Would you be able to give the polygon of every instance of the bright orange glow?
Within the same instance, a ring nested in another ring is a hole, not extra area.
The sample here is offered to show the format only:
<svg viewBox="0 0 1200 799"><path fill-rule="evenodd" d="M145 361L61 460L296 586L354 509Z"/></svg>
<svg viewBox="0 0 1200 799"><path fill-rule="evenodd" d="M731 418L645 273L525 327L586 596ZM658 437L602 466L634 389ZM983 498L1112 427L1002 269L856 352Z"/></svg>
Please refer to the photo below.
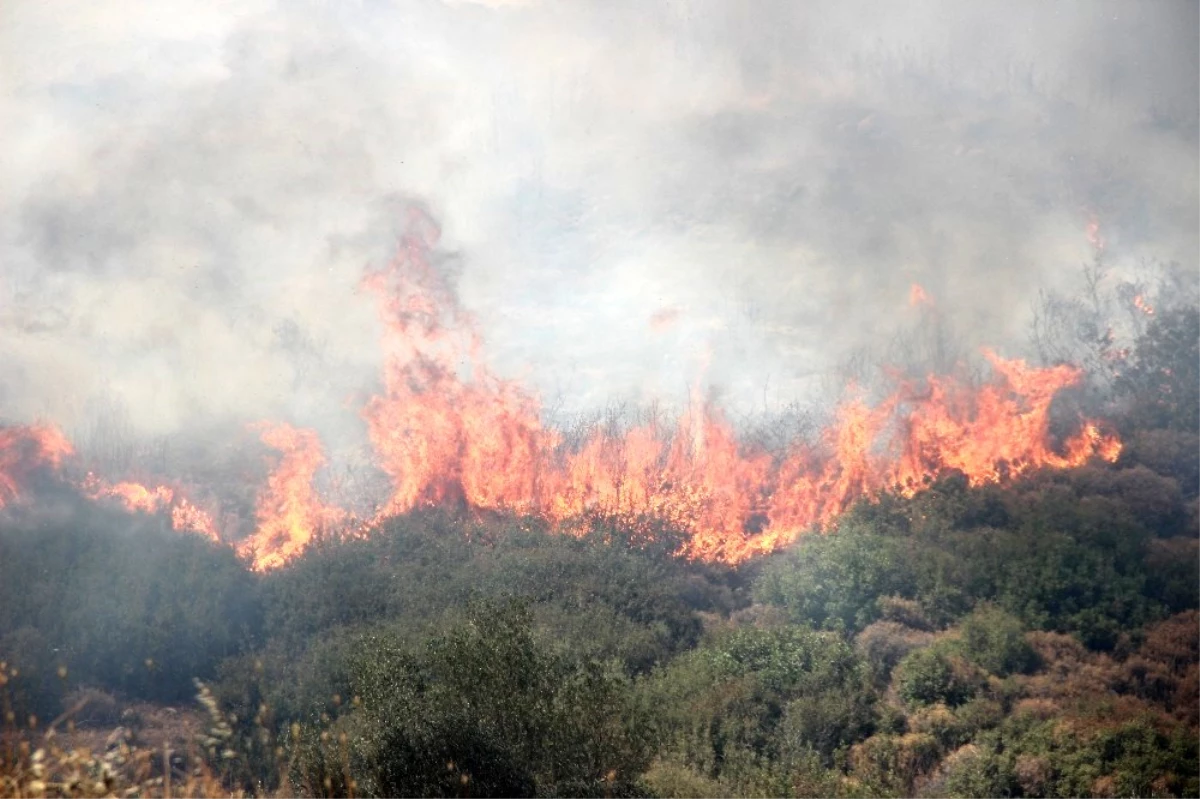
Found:
<svg viewBox="0 0 1200 799"><path fill-rule="evenodd" d="M479 357L480 344L472 325L441 276L428 262L428 251L436 242L440 232L427 217L416 217L413 231L406 235L395 258L384 269L368 274L362 283L379 297L381 318L385 324L383 394L371 398L363 412L380 467L392 478L393 491L381 511L386 515L405 512L420 504L463 503L476 507L532 510L542 456L555 447L556 436L542 428L537 402L516 384L494 378ZM468 380L459 371L470 372Z"/></svg>
<svg viewBox="0 0 1200 799"><path fill-rule="evenodd" d="M317 533L331 529L347 521L348 516L344 511L324 505L318 497L312 480L325 461L320 441L314 431L295 428L289 425L265 423L259 426L261 441L282 455L258 495L256 513L258 527L254 534L239 545L239 553L252 557L255 568L261 570L278 566L301 552Z"/></svg>
<svg viewBox="0 0 1200 799"><path fill-rule="evenodd" d="M417 506L451 502L471 508L533 513L561 523L596 513L635 527L650 518L660 519L684 532L684 555L733 563L787 544L808 529L830 522L854 501L889 489L913 494L934 477L958 469L974 486L1012 477L1039 466L1066 467L1097 457L1115 461L1121 444L1089 421L1056 452L1050 445L1049 408L1058 390L1078 382L1080 371L1065 366L1041 369L985 352L994 374L991 383L975 387L947 377L930 376L919 386L904 385L873 408L857 397L846 401L816 447L798 445L783 463L739 445L732 427L714 409L693 404L669 430L645 425L619 435L599 430L575 449L565 450L558 435L542 427L537 399L516 383L500 379L487 370L473 324L428 258L439 232L427 219L418 218L389 265L367 276L363 284L376 293L385 327L384 392L368 401L364 414L380 465L392 479L393 491L381 514L401 513ZM913 297L929 302L918 286Z"/></svg>
<svg viewBox="0 0 1200 799"><path fill-rule="evenodd" d="M194 505L185 498L179 497L171 510L172 524L174 529L181 531L191 531L204 536L218 543L223 542L212 518L208 513Z"/></svg>
<svg viewBox="0 0 1200 799"><path fill-rule="evenodd" d="M108 498L116 500L128 510L149 513L156 513L165 508L170 507L174 499L174 491L167 486L159 485L152 489L139 483L127 481L109 485L105 484L93 475L89 474L83 486L87 494L93 498Z"/></svg>
<svg viewBox="0 0 1200 799"><path fill-rule="evenodd" d="M43 468L58 469L65 458L73 454L73 447L60 430L52 425L37 424L28 426L17 426L0 428L0 508L21 496L26 481L33 473Z"/></svg>
<svg viewBox="0 0 1200 799"><path fill-rule="evenodd" d="M569 532L583 518L605 518L636 535L651 536L659 523L681 534L681 555L733 564L786 545L808 531L829 525L855 501L891 490L910 496L940 476L958 471L974 486L1009 479L1040 467L1064 468L1118 457L1122 443L1093 420L1080 420L1078 432L1056 446L1050 428L1050 407L1059 391L1080 381L1081 371L1069 366L1038 368L985 351L992 377L981 385L945 375L898 383L890 395L874 403L851 391L836 410L827 429L812 441L794 441L784 458L740 443L733 426L693 388L693 402L673 422L645 424L620 431L601 427L568 447L561 434L544 426L538 397L515 381L502 379L489 370L475 326L431 257L440 232L427 217L415 214L393 260L366 275L362 284L376 296L384 333L382 387L361 409L377 462L391 486L379 509L380 518L436 504L540 516ZM323 532L365 531L348 511L323 503L313 481L326 460L316 431L263 422L257 429L263 442L278 454L255 502L256 532L237 546L259 571L291 560ZM0 506L18 496L38 468L58 469L73 449L53 426L0 428ZM108 483L90 476L80 488L91 498L115 500L134 512L170 512L173 526L221 540L212 517L172 487L131 482ZM909 299L916 305L933 305L925 290L914 284ZM1098 227L1089 226L1089 237L1102 248Z"/></svg>
<svg viewBox="0 0 1200 799"><path fill-rule="evenodd" d="M80 486L83 493L93 499L103 499L115 501L129 511L154 514L169 510L173 529L198 533L217 542L222 541L210 515L193 504L179 492L167 485L157 485L152 488L137 482L127 481L109 484L90 472Z"/></svg>

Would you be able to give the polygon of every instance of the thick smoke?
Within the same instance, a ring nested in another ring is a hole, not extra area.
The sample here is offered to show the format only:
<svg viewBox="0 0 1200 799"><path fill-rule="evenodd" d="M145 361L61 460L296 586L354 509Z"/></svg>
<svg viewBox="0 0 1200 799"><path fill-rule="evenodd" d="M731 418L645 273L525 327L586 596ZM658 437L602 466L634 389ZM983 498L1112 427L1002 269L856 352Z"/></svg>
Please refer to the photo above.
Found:
<svg viewBox="0 0 1200 799"><path fill-rule="evenodd" d="M1158 259L1197 263L1198 11L1195 3L955 3L632 2L157 3L152 7L15 0L1 9L0 169L0 416L11 422L43 417L83 431L101 411L136 433L162 436L273 417L316 426L336 445L342 433L362 434L357 410L379 379L378 327L372 301L358 286L364 268L389 257L401 206L416 197L442 222L464 304L474 314L500 373L528 379L556 412L578 412L616 400L677 402L702 378L734 408L767 410L815 396L822 376L854 350L878 346L918 317L908 303L910 284L922 284L968 348L984 343L1021 355L1037 289L1068 287L1092 252L1084 229L1097 221L1115 265Z"/></svg>

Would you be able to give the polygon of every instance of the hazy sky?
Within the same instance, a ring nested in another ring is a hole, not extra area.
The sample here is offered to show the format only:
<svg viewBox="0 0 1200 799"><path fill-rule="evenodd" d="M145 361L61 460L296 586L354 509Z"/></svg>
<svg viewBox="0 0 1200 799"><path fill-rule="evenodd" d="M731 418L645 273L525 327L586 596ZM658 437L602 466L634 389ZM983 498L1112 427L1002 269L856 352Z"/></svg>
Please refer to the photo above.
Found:
<svg viewBox="0 0 1200 799"><path fill-rule="evenodd" d="M502 373L528 379L549 403L575 410L617 399L679 401L701 367L734 406L762 407L812 395L822 374L854 347L879 344L919 313L908 306L909 284L919 281L968 340L1019 355L1026 342L1030 302L1040 287L1067 286L1090 251L1084 228L1094 216L1117 266L1151 258L1195 264L1198 258L1198 5L1194 2L967 3L739 2L352 2L5 0L0 15L0 419L51 417L71 427L100 396L124 406L139 429L166 433L204 418L284 417L307 424L354 417L362 394L373 389L379 358L373 300L356 287L364 266L386 259L404 201L423 202L443 224L445 247L458 255L460 292Z"/></svg>

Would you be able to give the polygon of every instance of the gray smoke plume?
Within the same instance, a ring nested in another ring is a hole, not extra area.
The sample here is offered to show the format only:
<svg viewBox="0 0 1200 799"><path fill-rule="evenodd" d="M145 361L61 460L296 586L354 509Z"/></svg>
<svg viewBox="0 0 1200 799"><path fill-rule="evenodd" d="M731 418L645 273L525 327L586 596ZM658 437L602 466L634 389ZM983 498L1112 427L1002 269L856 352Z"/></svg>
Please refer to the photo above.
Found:
<svg viewBox="0 0 1200 799"><path fill-rule="evenodd" d="M965 352L983 343L1023 355L1037 289L1068 287L1092 252L1086 225L1097 222L1110 264L1198 260L1198 22L1195 2L638 2L228 2L167 0L143 7L67 0L9 0L0 11L0 417L15 422L40 416L80 430L99 407L115 409L133 433L158 436L275 416L317 426L330 437L361 430L356 411L378 380L378 331L372 299L357 287L364 268L389 256L402 198L418 198L438 218L461 271L458 290L477 320L498 372L528 381L556 412L578 412L617 400L679 402L698 380L714 386L732 408L771 409L816 395L830 369L856 350L880 346L925 312L908 306L910 284L923 285Z"/></svg>

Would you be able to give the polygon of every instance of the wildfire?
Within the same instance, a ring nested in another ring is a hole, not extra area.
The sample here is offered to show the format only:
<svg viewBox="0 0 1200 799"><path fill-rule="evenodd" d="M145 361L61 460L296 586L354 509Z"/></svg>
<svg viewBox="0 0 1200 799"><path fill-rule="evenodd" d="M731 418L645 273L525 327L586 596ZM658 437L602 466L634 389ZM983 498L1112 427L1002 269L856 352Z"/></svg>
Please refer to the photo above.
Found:
<svg viewBox="0 0 1200 799"><path fill-rule="evenodd" d="M934 307L934 302L922 286L914 282L910 287L909 298L909 303L911 307L918 307L923 306L930 307Z"/></svg>
<svg viewBox="0 0 1200 799"><path fill-rule="evenodd" d="M61 431L51 425L17 426L0 428L0 509L20 496L29 477L40 469L57 469L65 458L73 454L73 447Z"/></svg>
<svg viewBox="0 0 1200 799"><path fill-rule="evenodd" d="M366 275L361 285L375 295L384 329L382 389L361 410L378 465L392 485L379 510L380 518L433 504L538 515L570 530L577 519L598 515L651 535L648 519L665 523L683 535L682 554L692 558L737 563L788 544L807 531L830 523L856 500L890 490L911 495L937 476L958 470L974 485L996 482L1044 466L1060 468L1117 458L1122 443L1091 420L1081 420L1079 431L1056 447L1051 443L1050 406L1059 391L1080 381L1081 371L1069 366L1038 368L985 351L993 377L981 386L946 375L899 383L891 395L874 404L850 393L817 440L795 442L783 459L741 444L732 425L715 408L696 400L670 424L649 423L622 431L600 428L572 446L541 422L541 407L534 393L489 371L475 326L431 257L440 233L429 218L415 213L392 261ZM358 522L349 512L323 502L313 482L326 460L316 431L264 422L257 427L262 442L278 454L255 506L256 531L237 546L258 570L277 567L296 556L322 531L345 530ZM53 426L0 428L0 506L16 497L31 474L39 468L58 468L73 449ZM133 511L170 514L173 526L221 540L212 518L172 487L131 482L106 483L91 476L80 487L90 498L114 500ZM934 305L922 287L913 283L909 297L913 305ZM1099 250L1104 244L1093 221L1088 235ZM667 326L673 315L651 320ZM1153 314L1138 296L1135 305Z"/></svg>
<svg viewBox="0 0 1200 799"><path fill-rule="evenodd" d="M129 511L154 514L169 510L173 529L198 533L217 542L222 540L210 515L193 504L174 489L165 485L157 485L152 488L137 482L127 481L109 484L90 472L80 486L84 494L93 499L115 501Z"/></svg>
<svg viewBox="0 0 1200 799"><path fill-rule="evenodd" d="M1140 293L1134 296L1132 301L1135 308L1148 316L1152 316L1155 314L1155 310L1144 298Z"/></svg>
<svg viewBox="0 0 1200 799"><path fill-rule="evenodd" d="M542 455L555 447L556 437L541 427L538 404L516 384L495 378L479 358L480 343L469 318L458 305L452 291L427 259L440 231L425 217L416 217L413 229L404 237L396 257L384 269L368 274L362 284L377 295L385 328L384 394L372 397L363 412L381 469L392 479L393 491L383 508L383 514L401 513L421 504L464 502L474 507L531 510ZM459 375L459 369L470 370L470 380Z"/></svg>
<svg viewBox="0 0 1200 799"><path fill-rule="evenodd" d="M392 479L393 492L382 513L404 512L417 505L456 502L469 507L539 514L559 523L596 513L631 522L650 517L662 519L685 532L685 555L733 563L786 544L815 525L829 522L856 499L892 488L912 494L930 478L956 469L976 485L1018 475L1038 466L1067 467L1097 456L1114 461L1121 445L1089 421L1057 453L1050 446L1049 409L1056 392L1079 381L1080 371L1066 366L1041 369L985 352L994 372L993 382L976 388L945 377L928 377L923 387L905 386L874 408L855 398L842 405L818 447L799 447L781 464L764 453L744 450L731 427L715 409L693 405L668 430L643 425L618 436L600 430L573 451L565 451L558 436L541 426L537 400L519 385L493 376L480 357L479 336L428 256L438 237L437 228L421 217L403 239L396 257L383 269L370 273L363 283L377 294L386 328L384 393L371 399L364 412L379 463ZM930 302L922 289L914 285L913 298Z"/></svg>
<svg viewBox="0 0 1200 799"><path fill-rule="evenodd" d="M180 497L171 509L172 527L177 530L188 530L202 535L218 543L222 541L218 530L210 514L197 507L185 498Z"/></svg>
<svg viewBox="0 0 1200 799"><path fill-rule="evenodd" d="M269 569L280 565L303 550L316 533L336 527L347 520L348 514L339 509L327 506L321 502L313 486L313 479L325 461L321 445L314 431L295 428L289 425L264 423L259 428L262 442L282 454L264 488L259 492L256 511L257 531L239 545L240 554L252 556L255 569Z"/></svg>
<svg viewBox="0 0 1200 799"><path fill-rule="evenodd" d="M109 485L105 484L93 474L89 474L84 483L85 492L94 499L106 498L115 500L129 510L150 513L156 513L172 504L175 492L170 488L162 485L150 488L139 483L127 481Z"/></svg>

